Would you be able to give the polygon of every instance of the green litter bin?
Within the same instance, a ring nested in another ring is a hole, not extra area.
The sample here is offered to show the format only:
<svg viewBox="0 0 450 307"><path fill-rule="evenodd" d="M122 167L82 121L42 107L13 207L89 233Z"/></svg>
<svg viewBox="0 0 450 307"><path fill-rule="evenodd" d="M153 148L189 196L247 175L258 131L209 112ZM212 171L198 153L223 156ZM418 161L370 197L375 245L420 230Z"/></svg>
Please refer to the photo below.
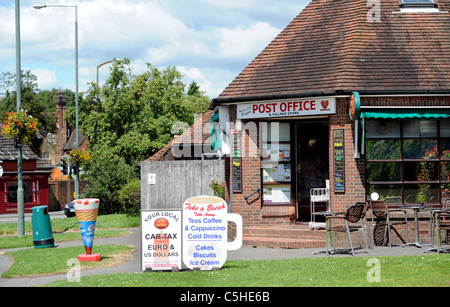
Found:
<svg viewBox="0 0 450 307"><path fill-rule="evenodd" d="M54 247L54 240L50 221L50 217L48 213L48 206L36 206L30 209L33 211L32 218L33 242L34 248L39 248Z"/></svg>

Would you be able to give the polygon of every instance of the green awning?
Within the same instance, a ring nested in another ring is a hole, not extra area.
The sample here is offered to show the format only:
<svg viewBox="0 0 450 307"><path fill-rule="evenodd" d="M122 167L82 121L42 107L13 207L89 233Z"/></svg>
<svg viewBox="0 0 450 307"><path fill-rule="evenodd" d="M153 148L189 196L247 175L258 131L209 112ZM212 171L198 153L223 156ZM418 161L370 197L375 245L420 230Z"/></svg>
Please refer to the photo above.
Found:
<svg viewBox="0 0 450 307"><path fill-rule="evenodd" d="M219 116L219 112L215 112L217 113L214 113L210 120L211 137L212 145L211 145L213 150L218 150L222 148L222 143L220 133Z"/></svg>
<svg viewBox="0 0 450 307"><path fill-rule="evenodd" d="M387 112L377 112L371 111L361 112L361 118L382 119L445 119L450 118L450 109L445 109L441 110L437 109L413 110L409 111L404 109L398 110L390 110Z"/></svg>

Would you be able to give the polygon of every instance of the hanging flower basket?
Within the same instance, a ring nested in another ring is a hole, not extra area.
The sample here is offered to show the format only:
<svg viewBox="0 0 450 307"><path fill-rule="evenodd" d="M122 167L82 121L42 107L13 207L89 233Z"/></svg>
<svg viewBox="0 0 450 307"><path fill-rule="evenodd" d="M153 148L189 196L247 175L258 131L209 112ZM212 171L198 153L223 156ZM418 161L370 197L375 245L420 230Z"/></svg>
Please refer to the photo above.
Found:
<svg viewBox="0 0 450 307"><path fill-rule="evenodd" d="M4 138L12 138L17 141L21 140L27 143L30 143L32 138L33 138L39 130L40 124L38 120L30 115L29 116L25 110L21 110L18 112L10 112L6 113L6 116L1 129Z"/></svg>
<svg viewBox="0 0 450 307"><path fill-rule="evenodd" d="M74 164L78 163L80 164L84 164L90 160L92 159L92 157L89 151L82 149L72 149L69 154L71 163Z"/></svg>

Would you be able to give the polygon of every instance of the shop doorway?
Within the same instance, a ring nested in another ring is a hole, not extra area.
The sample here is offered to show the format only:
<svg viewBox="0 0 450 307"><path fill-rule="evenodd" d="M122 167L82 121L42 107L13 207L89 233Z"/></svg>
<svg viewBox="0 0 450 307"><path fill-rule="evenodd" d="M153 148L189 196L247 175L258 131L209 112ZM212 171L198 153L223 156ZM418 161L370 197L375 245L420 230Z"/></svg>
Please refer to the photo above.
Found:
<svg viewBox="0 0 450 307"><path fill-rule="evenodd" d="M309 222L311 218L310 203L310 192L312 188L325 188L327 179L329 181L329 126L328 119L322 120L314 120L297 122L295 126L295 142L296 158L295 165L297 216L297 221ZM322 211L326 209L326 203L316 203L316 211ZM321 221L319 217L316 221Z"/></svg>

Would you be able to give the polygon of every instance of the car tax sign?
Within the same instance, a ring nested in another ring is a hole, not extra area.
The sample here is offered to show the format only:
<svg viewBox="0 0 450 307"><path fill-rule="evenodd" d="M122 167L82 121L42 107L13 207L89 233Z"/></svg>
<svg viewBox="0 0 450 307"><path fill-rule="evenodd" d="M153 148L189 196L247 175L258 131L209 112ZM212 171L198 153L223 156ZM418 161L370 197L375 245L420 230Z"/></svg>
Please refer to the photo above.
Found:
<svg viewBox="0 0 450 307"><path fill-rule="evenodd" d="M152 270L156 271L163 270L177 270L181 269L182 263L182 254L181 250L182 238L181 228L182 222L182 214L181 210L141 210L142 250L142 271Z"/></svg>

